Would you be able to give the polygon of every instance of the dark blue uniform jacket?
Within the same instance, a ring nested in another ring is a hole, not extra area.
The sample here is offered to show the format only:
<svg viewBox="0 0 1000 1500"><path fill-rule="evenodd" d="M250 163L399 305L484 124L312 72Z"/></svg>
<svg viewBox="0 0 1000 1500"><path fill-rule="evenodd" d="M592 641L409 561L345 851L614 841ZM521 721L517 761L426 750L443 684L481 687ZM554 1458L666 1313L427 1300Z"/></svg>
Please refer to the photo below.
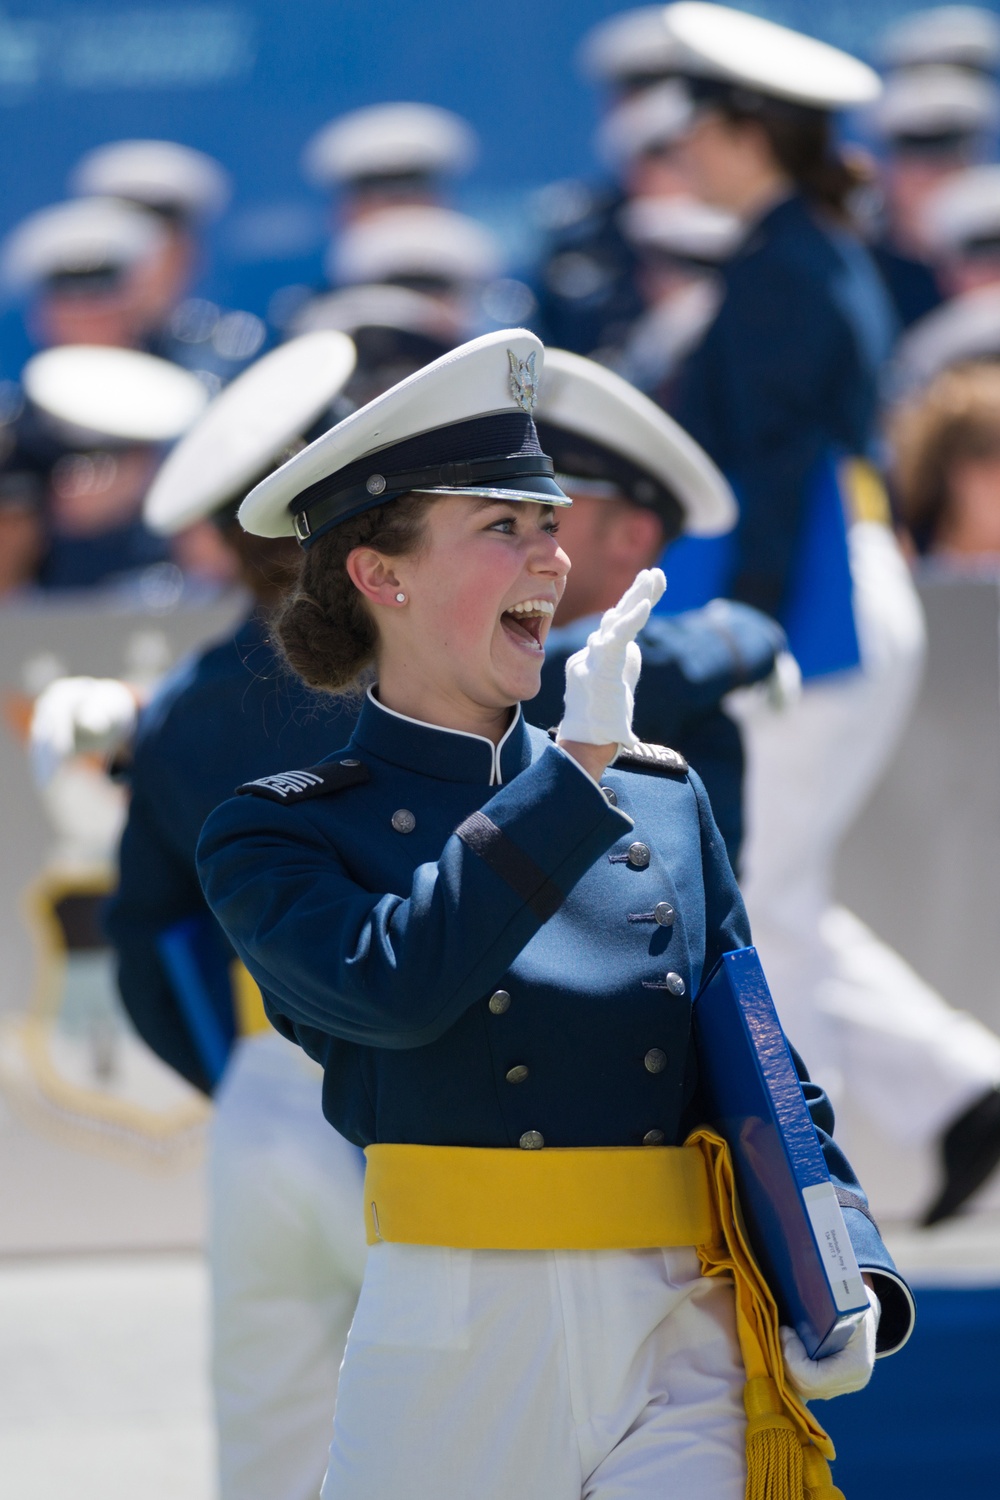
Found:
<svg viewBox="0 0 1000 1500"><path fill-rule="evenodd" d="M271 1022L325 1067L324 1113L342 1135L362 1146L377 1141L505 1148L529 1139L556 1147L641 1144L653 1131L678 1144L698 1118L698 1073L691 1037L691 999L719 955L751 941L745 910L700 779L678 757L671 768L608 769L600 787L518 713L499 748L483 738L429 726L385 710L369 696L347 748L305 776L267 778L217 809L206 822L198 850L198 868L209 903L262 991ZM859 1207L845 1210L862 1266L894 1271L873 1223ZM833 1115L822 1092L810 1086L811 1103L832 1176L851 1191L859 1191L848 1164L829 1138Z"/></svg>
<svg viewBox="0 0 1000 1500"><path fill-rule="evenodd" d="M199 1088L210 1087L204 1063L184 1021L157 949L157 937L176 923L207 912L195 868L195 848L205 817L243 781L296 765L313 765L350 737L357 710L307 691L280 665L258 617L249 618L231 641L211 647L170 674L142 715L131 770L132 801L121 848L119 888L111 904L106 925L118 952L120 990L138 1031L161 1058ZM735 861L740 833L742 750L737 728L718 708L719 699L730 689L768 674L783 640L779 628L755 611L724 605L714 612L651 622L641 638L646 663L637 701L637 729L643 738L677 745L702 771ZM585 642L593 620L550 633L540 695L525 709L544 729L561 719L566 659Z"/></svg>
<svg viewBox="0 0 1000 1500"><path fill-rule="evenodd" d="M160 1057L199 1088L209 1088L204 1063L183 1020L157 949L157 937L173 924L207 911L195 868L195 848L205 817L244 780L296 764L312 764L348 737L355 717L329 699L311 693L279 666L258 617L249 618L233 638L189 660L165 680L141 716L131 771L132 800L121 846L119 887L107 914L106 927L118 954L119 987L126 1007L140 1034Z"/></svg>
<svg viewBox="0 0 1000 1500"><path fill-rule="evenodd" d="M725 593L781 618L790 595L792 573L811 487L829 455L870 455L876 414L878 370L888 353L895 326L884 285L868 253L854 236L822 218L799 196L791 196L765 215L722 271L725 292L717 317L682 369L670 405L674 415L732 480L740 502L734 577Z"/></svg>

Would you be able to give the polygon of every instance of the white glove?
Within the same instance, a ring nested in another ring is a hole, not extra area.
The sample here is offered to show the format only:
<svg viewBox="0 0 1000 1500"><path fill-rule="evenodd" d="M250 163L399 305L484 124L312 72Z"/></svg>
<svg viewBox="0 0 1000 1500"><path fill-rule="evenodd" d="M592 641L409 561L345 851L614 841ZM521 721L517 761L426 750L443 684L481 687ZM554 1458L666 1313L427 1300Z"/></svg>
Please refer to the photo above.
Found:
<svg viewBox="0 0 1000 1500"><path fill-rule="evenodd" d="M566 665L565 713L557 732L559 740L598 745L615 744L630 749L640 742L632 729L634 691L641 671L641 654L634 637L647 622L651 609L666 589L666 579L661 569L642 570L617 605L605 612L597 629L589 636L585 648L571 656Z"/></svg>
<svg viewBox="0 0 1000 1500"><path fill-rule="evenodd" d="M138 709L134 693L123 683L114 679L95 679L88 676L57 679L45 689L35 702L30 729L30 753L33 772L38 786L45 787L65 761L83 753L109 754L119 749L131 736L135 727Z"/></svg>
<svg viewBox="0 0 1000 1500"><path fill-rule="evenodd" d="M876 1338L880 1314L880 1300L870 1288L866 1288L870 1308L842 1350L818 1360L810 1360L797 1333L785 1326L780 1329L786 1373L792 1386L804 1400L827 1399L857 1391L866 1386L874 1368L876 1349Z"/></svg>
<svg viewBox="0 0 1000 1500"><path fill-rule="evenodd" d="M795 657L787 650L779 653L775 660L774 667L768 677L764 679L762 685L765 690L770 707L776 711L781 711L795 705L802 698L802 677L799 665Z"/></svg>

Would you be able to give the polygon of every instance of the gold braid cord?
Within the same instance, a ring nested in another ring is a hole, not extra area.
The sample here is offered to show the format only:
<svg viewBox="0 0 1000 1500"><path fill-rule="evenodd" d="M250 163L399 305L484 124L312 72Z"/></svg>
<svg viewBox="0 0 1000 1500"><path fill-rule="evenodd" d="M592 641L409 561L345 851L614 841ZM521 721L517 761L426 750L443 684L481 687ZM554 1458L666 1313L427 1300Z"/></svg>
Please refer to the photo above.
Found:
<svg viewBox="0 0 1000 1500"><path fill-rule="evenodd" d="M746 1372L744 1402L747 1414L747 1473L746 1500L845 1500L833 1482L828 1462L836 1456L832 1440L786 1380L779 1334L779 1316L776 1302L753 1257L738 1212L732 1163L726 1141L709 1129L695 1130L686 1143L702 1150L708 1172L715 1224L712 1242L697 1247L703 1275L731 1277L735 1288L737 1332Z"/></svg>

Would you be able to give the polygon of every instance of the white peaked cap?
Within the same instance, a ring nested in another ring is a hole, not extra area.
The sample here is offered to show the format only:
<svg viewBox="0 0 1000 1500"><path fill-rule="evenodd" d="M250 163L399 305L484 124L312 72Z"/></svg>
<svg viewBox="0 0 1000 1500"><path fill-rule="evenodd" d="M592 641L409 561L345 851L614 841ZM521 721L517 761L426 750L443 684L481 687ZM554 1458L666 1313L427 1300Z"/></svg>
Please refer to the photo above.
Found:
<svg viewBox="0 0 1000 1500"><path fill-rule="evenodd" d="M637 78L652 78L666 75L677 65L681 50L664 25L664 6L656 5L628 10L603 21L588 31L579 47L577 59L581 71L591 79L613 85Z"/></svg>
<svg viewBox="0 0 1000 1500"><path fill-rule="evenodd" d="M154 209L177 212L191 218L215 218L223 212L231 196L231 184L228 174L215 159L200 151L173 141L140 139L112 142L88 152L75 167L70 179L70 190L81 195L101 195L129 200Z"/></svg>
<svg viewBox="0 0 1000 1500"><path fill-rule="evenodd" d="M708 537L729 531L737 521L737 506L729 483L701 447L653 401L620 376L593 361L564 350L547 349L535 420L572 433L622 458L642 470L677 499L684 513L684 532Z"/></svg>
<svg viewBox="0 0 1000 1500"><path fill-rule="evenodd" d="M175 440L197 419L209 399L204 386L194 375L163 359L138 351L102 346L68 345L46 350L30 358L21 374L24 390L31 402L51 419L81 435L122 443L161 443Z"/></svg>
<svg viewBox="0 0 1000 1500"><path fill-rule="evenodd" d="M433 338L446 336L450 329L439 301L409 288L378 283L354 285L310 299L297 313L293 323L293 330L297 335L324 329L334 329L350 335L361 328L382 327L420 334Z"/></svg>
<svg viewBox="0 0 1000 1500"><path fill-rule="evenodd" d="M155 533L169 535L240 499L264 468L275 461L289 443L301 438L339 393L355 368L355 345L342 332L311 332L276 348L239 375L213 401L160 468L144 501L144 520Z"/></svg>
<svg viewBox="0 0 1000 1500"><path fill-rule="evenodd" d="M912 325L900 341L888 375L888 394L894 400L906 398L926 386L943 371L953 366L976 360L1000 358L1000 285L988 285L950 300Z"/></svg>
<svg viewBox="0 0 1000 1500"><path fill-rule="evenodd" d="M165 231L157 219L146 210L112 199L92 199L63 202L32 214L11 231L0 250L0 275L9 288L25 291L60 273L83 273L107 268L122 269L131 267L146 259L165 243Z"/></svg>
<svg viewBox="0 0 1000 1500"><path fill-rule="evenodd" d="M498 274L502 263L498 242L486 227L474 219L452 210L430 206L411 206L384 210L347 227L332 244L326 261L330 279L342 285L387 281L395 277L435 277L450 281L488 281Z"/></svg>
<svg viewBox="0 0 1000 1500"><path fill-rule="evenodd" d="M329 123L310 139L303 154L302 167L307 180L324 189L365 178L407 174L456 175L470 169L477 152L477 139L471 127L458 115L437 106L415 103L391 103L358 109Z"/></svg>
<svg viewBox="0 0 1000 1500"><path fill-rule="evenodd" d="M713 263L722 262L735 250L744 231L741 220L735 215L686 195L677 195L666 198L653 197L633 199L624 208L621 218L622 228L629 242L640 249L647 248L684 258Z"/></svg>
<svg viewBox="0 0 1000 1500"><path fill-rule="evenodd" d="M952 5L919 10L903 17L884 32L877 49L881 60L888 68L903 68L930 63L950 63L990 71L1000 62L1000 18L985 8L975 6Z"/></svg>
<svg viewBox="0 0 1000 1500"><path fill-rule="evenodd" d="M931 136L949 133L978 133L995 127L1000 119L1000 92L991 80L955 66L930 66L893 73L887 78L882 96L871 112L872 123L879 134L890 139L902 136Z"/></svg>
<svg viewBox="0 0 1000 1500"><path fill-rule="evenodd" d="M448 430L458 424L489 416L531 414L544 357L542 342L526 329L495 330L464 344L412 374L352 414L260 482L245 499L239 511L240 523L251 533L272 538L296 534L292 511L298 496L344 470L372 467L362 485L377 504L379 494L387 491L386 472L391 472L391 450L413 438L439 433L441 449L447 450ZM497 494L500 498L533 500L546 504L569 503L551 480L502 489L470 483L434 485L433 490L444 493ZM365 506L344 510L352 515Z"/></svg>
<svg viewBox="0 0 1000 1500"><path fill-rule="evenodd" d="M682 137L690 125L693 113L693 103L689 92L682 80L667 80L644 89L628 97L608 113L598 130L597 141L598 153L607 166L618 172L644 153L661 146L671 144Z"/></svg>
<svg viewBox="0 0 1000 1500"><path fill-rule="evenodd" d="M1000 238L1000 165L994 164L969 168L957 173L941 185L928 200L924 208L923 223L930 244L938 254L954 252L977 240Z"/></svg>
<svg viewBox="0 0 1000 1500"><path fill-rule="evenodd" d="M859 59L809 36L730 7L693 0L667 5L663 16L670 35L683 47L686 58L683 68L684 73L722 80L758 93L821 110L849 108L871 103L880 94L881 84L877 74Z"/></svg>

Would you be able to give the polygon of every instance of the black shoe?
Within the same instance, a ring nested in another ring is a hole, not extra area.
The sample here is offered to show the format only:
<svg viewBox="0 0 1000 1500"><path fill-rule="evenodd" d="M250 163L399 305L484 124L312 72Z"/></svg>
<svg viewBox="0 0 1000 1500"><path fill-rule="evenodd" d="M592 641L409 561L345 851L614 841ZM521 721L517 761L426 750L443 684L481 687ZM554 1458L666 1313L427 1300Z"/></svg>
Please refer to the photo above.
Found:
<svg viewBox="0 0 1000 1500"><path fill-rule="evenodd" d="M983 1185L1000 1163L1000 1087L994 1087L951 1124L939 1141L944 1175L944 1185L921 1221L924 1227L929 1227L954 1215L979 1187Z"/></svg>

